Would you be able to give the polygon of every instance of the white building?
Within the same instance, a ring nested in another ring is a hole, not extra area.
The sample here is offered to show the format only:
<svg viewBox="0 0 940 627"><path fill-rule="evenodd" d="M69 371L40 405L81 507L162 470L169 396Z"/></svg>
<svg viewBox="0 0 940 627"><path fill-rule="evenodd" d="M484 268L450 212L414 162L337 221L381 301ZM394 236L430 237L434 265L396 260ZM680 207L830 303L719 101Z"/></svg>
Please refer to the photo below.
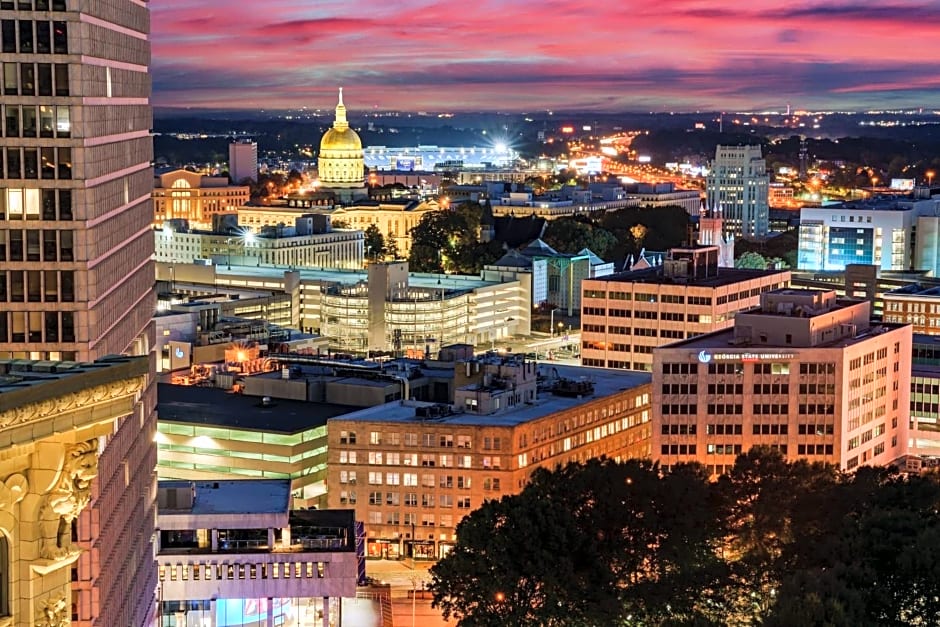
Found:
<svg viewBox="0 0 940 627"><path fill-rule="evenodd" d="M355 599L361 557L357 555L356 526L352 510L291 511L290 480L160 481L158 487L157 531L161 625L291 625L309 627L338 624L342 598Z"/></svg>
<svg viewBox="0 0 940 627"><path fill-rule="evenodd" d="M305 267L359 269L364 266L364 236L362 231L352 230L329 230L325 232L310 232L317 229L302 228L264 227L259 234L247 232L243 235L237 235L181 230L176 232L166 224L163 228L154 230L155 244L155 259L162 262L188 264L201 260L211 260L219 264L285 266L299 268ZM305 218L297 218L299 224ZM328 220L326 216L317 217Z"/></svg>
<svg viewBox="0 0 940 627"><path fill-rule="evenodd" d="M242 140L229 144L229 174L232 181L237 184L247 179L253 181L257 181L258 177L258 166L257 143L249 140Z"/></svg>
<svg viewBox="0 0 940 627"><path fill-rule="evenodd" d="M936 216L940 199L910 200L882 197L820 208L802 208L799 237L798 266L801 270L824 271L841 271L849 264L876 265L881 271L918 269L918 263L933 263L929 269L936 271L936 260L937 240ZM915 256L915 233L918 233L916 250L921 252ZM924 227L922 240L920 226Z"/></svg>
<svg viewBox="0 0 940 627"><path fill-rule="evenodd" d="M765 237L769 229L769 216L768 193L769 177L766 171L766 163L761 154L761 146L729 146L717 145L714 160L707 178L706 201L708 207L720 207L725 220L725 231L731 234L759 238Z"/></svg>

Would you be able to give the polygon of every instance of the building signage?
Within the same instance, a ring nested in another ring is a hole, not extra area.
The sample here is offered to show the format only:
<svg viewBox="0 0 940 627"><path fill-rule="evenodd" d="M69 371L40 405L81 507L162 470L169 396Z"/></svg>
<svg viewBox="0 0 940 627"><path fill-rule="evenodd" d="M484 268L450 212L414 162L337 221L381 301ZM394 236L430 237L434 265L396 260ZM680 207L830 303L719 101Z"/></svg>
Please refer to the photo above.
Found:
<svg viewBox="0 0 940 627"><path fill-rule="evenodd" d="M698 362L703 363L732 361L753 362L759 362L789 360L796 357L796 353L786 352L715 352L703 350L698 353Z"/></svg>

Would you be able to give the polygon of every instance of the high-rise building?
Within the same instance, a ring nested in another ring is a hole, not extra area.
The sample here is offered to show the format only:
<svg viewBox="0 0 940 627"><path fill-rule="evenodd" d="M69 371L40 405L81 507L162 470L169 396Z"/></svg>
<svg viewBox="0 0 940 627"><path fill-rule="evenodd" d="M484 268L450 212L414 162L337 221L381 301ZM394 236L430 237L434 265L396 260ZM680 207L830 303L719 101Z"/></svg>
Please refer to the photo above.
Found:
<svg viewBox="0 0 940 627"><path fill-rule="evenodd" d="M33 0L3 1L0 34L4 64L4 142L0 180L0 357L87 361L118 353L149 355L153 344L150 323L154 308L152 205L149 10L146 3L128 0L76 2ZM148 382L131 411L114 420L90 490L91 508L80 515L73 533L85 550L75 564L71 618L74 625L145 625L154 610L156 579L152 550L155 450L154 388Z"/></svg>
<svg viewBox="0 0 940 627"><path fill-rule="evenodd" d="M229 145L229 175L232 182L237 185L247 180L258 181L258 166L257 143L253 141L245 139L234 142Z"/></svg>
<svg viewBox="0 0 940 627"><path fill-rule="evenodd" d="M759 444L776 448L791 460L801 458L833 464L846 471L865 465L885 465L905 457L908 447L912 336L911 325L871 322L869 301L838 300L834 291L785 289L762 294L760 309L738 313L732 328L655 349L653 372L653 457L666 467L682 462L699 461L715 474L723 474L733 465L736 456Z"/></svg>
<svg viewBox="0 0 940 627"><path fill-rule="evenodd" d="M769 216L768 193L769 177L766 170L766 163L761 154L761 146L728 146L718 145L707 179L706 196L707 206L721 212L724 219L725 232L737 236L762 238L767 235L769 228Z"/></svg>

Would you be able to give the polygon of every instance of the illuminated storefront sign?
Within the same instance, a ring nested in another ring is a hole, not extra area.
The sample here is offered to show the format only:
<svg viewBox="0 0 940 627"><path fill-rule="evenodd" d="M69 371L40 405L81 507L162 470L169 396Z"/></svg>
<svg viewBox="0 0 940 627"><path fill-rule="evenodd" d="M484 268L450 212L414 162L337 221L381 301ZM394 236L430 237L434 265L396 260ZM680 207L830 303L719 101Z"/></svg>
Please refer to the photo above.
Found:
<svg viewBox="0 0 940 627"><path fill-rule="evenodd" d="M796 353L784 352L715 352L703 350L698 353L698 362L703 363L732 361L753 362L759 362L789 360L796 357Z"/></svg>

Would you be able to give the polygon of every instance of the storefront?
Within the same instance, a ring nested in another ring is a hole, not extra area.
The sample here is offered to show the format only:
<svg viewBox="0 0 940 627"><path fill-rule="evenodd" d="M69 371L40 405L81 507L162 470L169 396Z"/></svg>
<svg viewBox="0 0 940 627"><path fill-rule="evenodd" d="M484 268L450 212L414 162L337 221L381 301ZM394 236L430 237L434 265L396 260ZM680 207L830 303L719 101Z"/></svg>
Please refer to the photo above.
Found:
<svg viewBox="0 0 940 627"><path fill-rule="evenodd" d="M397 539L369 539L367 545L367 557L371 559L399 559L401 555L400 544Z"/></svg>
<svg viewBox="0 0 940 627"><path fill-rule="evenodd" d="M430 540L425 541L419 540L414 541L406 541L405 545L406 556L419 560L437 560L435 542Z"/></svg>

